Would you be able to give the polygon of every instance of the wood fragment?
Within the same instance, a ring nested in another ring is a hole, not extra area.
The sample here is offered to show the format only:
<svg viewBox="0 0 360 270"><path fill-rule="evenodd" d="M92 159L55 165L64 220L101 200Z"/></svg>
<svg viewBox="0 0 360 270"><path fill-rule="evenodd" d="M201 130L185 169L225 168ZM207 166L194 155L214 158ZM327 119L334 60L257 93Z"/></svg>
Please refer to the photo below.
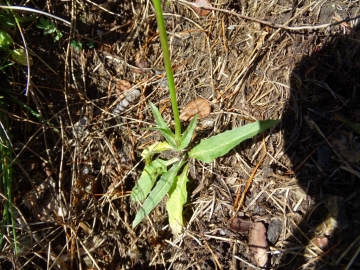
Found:
<svg viewBox="0 0 360 270"><path fill-rule="evenodd" d="M267 265L268 257L267 251L268 249L268 244L266 238L266 229L263 223L259 222L256 222L250 231L249 236L249 243L250 249L253 253L254 259L258 267L264 267Z"/></svg>

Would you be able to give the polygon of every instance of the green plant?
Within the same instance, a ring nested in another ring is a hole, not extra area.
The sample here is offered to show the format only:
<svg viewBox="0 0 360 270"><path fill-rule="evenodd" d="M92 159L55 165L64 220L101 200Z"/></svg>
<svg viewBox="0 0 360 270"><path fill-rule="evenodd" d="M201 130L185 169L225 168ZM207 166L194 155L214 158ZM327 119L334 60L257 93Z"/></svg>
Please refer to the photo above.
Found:
<svg viewBox="0 0 360 270"><path fill-rule="evenodd" d="M56 34L54 40L57 41L63 36L62 32L56 28L54 22L50 22L48 19L40 18L39 23L37 26L39 29L43 29L44 33L44 35L51 34L55 33Z"/></svg>
<svg viewBox="0 0 360 270"><path fill-rule="evenodd" d="M22 49L17 49L9 50L12 44L13 44L13 40L11 36L5 31L0 30L0 51L8 51L8 53L5 57L1 59L0 67L0 71L1 70L8 66L13 65L10 63L6 63L6 62L11 55L12 60L22 65L27 65L27 61L25 51ZM31 57L30 56L29 61L31 65L32 61Z"/></svg>
<svg viewBox="0 0 360 270"><path fill-rule="evenodd" d="M93 49L94 47L95 42L92 40L91 40L87 42L87 46L89 49Z"/></svg>
<svg viewBox="0 0 360 270"><path fill-rule="evenodd" d="M16 254L18 249L17 245L15 225L15 219L13 214L12 199L12 172L13 174L12 163L13 159L11 137L10 132L10 125L8 115L2 112L0 114L0 122L1 126L0 135L0 150L1 154L0 171L0 192L5 195L2 199L3 199L3 205L2 222L0 238L0 246L2 246L3 239L5 234L6 227L4 226L11 224L12 226L12 234L14 241L15 246L14 250ZM6 103L2 95L0 98L0 109L6 109Z"/></svg>
<svg viewBox="0 0 360 270"><path fill-rule="evenodd" d="M62 21L69 25L70 23L62 19L42 11L37 10L21 6L11 6L8 1L6 5L0 5L0 58L0 70L2 73L2 79L0 82L0 89L1 93L0 100L0 151L1 155L0 168L0 186L1 212L2 218L0 228L0 247L2 247L4 237L8 242L12 237L14 246L14 253L18 255L18 241L16 237L16 231L14 209L12 202L13 194L12 188L13 184L13 164L17 161L13 154L12 135L12 127L9 118L8 108L13 109L15 105L19 105L23 111L27 111L36 116L40 121L52 126L51 123L42 117L37 111L33 110L26 104L19 100L15 88L8 89L6 86L8 81L13 80L13 71L10 75L5 72L4 69L14 64L14 62L28 66L27 70L29 74L32 61L31 57L27 54L26 43L24 41L24 49L15 44L12 33L19 33L24 38L20 23L32 21L36 19L36 15L32 14L29 16L19 16L12 10L19 10L43 14ZM29 78L32 76L28 75L28 80L27 87L29 86ZM11 59L15 62L8 61Z"/></svg>
<svg viewBox="0 0 360 270"><path fill-rule="evenodd" d="M13 43L13 39L11 37L7 32L0 30L0 50L5 50L9 48L12 44Z"/></svg>
<svg viewBox="0 0 360 270"><path fill-rule="evenodd" d="M76 50L77 50L77 51L82 49L82 45L81 41L77 40L72 40L71 43L70 43L72 47Z"/></svg>
<svg viewBox="0 0 360 270"><path fill-rule="evenodd" d="M145 161L145 166L141 175L131 193L131 199L137 202L145 200L140 210L136 215L132 225L134 227L155 208L167 193L169 197L166 206L169 218L169 224L174 235L181 233L183 224L182 213L183 206L187 199L186 183L188 182L188 172L189 168L188 163L189 158L194 158L200 161L207 162L211 162L216 158L224 155L241 142L258 134L278 124L281 120L267 120L254 122L232 130L221 133L208 139L203 140L189 151L185 150L189 145L196 126L197 116L194 117L185 131L182 135L173 74L172 71L166 33L160 0L153 0L163 54L169 89L175 125L175 134L166 123L157 107L153 103L149 103L157 125L151 129L158 130L164 137L166 142L156 142L143 151L142 156ZM159 158L153 159L154 155L167 150L175 150L178 157L168 160L163 160Z"/></svg>

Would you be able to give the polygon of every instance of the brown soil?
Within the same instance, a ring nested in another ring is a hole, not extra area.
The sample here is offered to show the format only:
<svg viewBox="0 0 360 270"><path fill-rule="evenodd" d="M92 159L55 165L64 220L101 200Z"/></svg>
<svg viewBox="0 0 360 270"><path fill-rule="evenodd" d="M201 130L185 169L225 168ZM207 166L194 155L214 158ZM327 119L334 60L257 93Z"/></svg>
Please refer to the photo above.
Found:
<svg viewBox="0 0 360 270"><path fill-rule="evenodd" d="M198 16L186 1L165 1L163 5L180 108L199 97L210 101L212 113L200 121L194 143L215 134L259 119L283 119L276 128L241 144L228 154L212 163L191 162L188 202L184 210L186 225L182 236L174 237L169 230L165 206L166 198L135 229L130 226L141 205L131 201L129 195L144 166L140 154L147 145L161 138L156 132L144 129L155 125L148 104L150 100L159 107L167 121L171 123L171 107L164 77L164 66L152 1L129 0L89 1L55 2L34 1L29 5L57 15L72 22L71 29L59 23L58 28L65 34L59 42L54 42L51 35L44 36L35 23L23 25L26 40L33 54L34 64L31 68L31 92L27 98L22 94L17 97L42 115L51 125L15 107L10 116L13 120L13 140L18 158L14 188L19 243L22 247L19 256L14 256L10 238L1 249L1 268L54 269L251 269L256 267L247 232L238 232L229 226L234 214L233 206L239 189L243 190L255 167L261 162L237 216L245 221L262 222L267 229L268 255L267 269L359 269L360 218L359 213L360 143L358 137L360 117L360 33L356 19L330 26L314 27L359 16L359 1L210 1L215 8L208 16ZM24 82L25 68L13 67L14 76L5 83ZM83 47L77 50L70 44L70 40L80 41ZM261 161L266 142L266 158ZM12 87L23 89L24 85L18 84Z"/></svg>

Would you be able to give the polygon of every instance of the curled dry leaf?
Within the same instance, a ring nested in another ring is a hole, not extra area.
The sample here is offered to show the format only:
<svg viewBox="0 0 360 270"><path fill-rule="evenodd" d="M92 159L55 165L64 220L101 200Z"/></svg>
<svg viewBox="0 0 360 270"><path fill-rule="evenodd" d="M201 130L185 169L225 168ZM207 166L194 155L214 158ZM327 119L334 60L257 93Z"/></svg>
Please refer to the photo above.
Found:
<svg viewBox="0 0 360 270"><path fill-rule="evenodd" d="M211 107L208 101L202 98L196 98L196 99L187 104L183 109L180 116L180 119L186 121L190 120L197 114L199 119L205 118L206 117L210 114L211 108Z"/></svg>
<svg viewBox="0 0 360 270"><path fill-rule="evenodd" d="M242 219L238 218L233 218L230 222L229 226L232 231L243 233L248 232L251 227L252 225L253 227L253 222L251 221L246 221Z"/></svg>
<svg viewBox="0 0 360 270"><path fill-rule="evenodd" d="M265 267L267 263L268 259L268 255L267 252L268 248L268 244L266 238L266 229L264 225L260 222L256 222L252 228L251 229L249 235L249 244L250 248L253 253L254 259L258 267Z"/></svg>
<svg viewBox="0 0 360 270"><path fill-rule="evenodd" d="M198 7L196 7L194 6L193 8L196 13L201 16L206 16L211 13L211 10ZM207 0L198 0L194 1L194 3L200 6L205 7L212 7L211 3Z"/></svg>

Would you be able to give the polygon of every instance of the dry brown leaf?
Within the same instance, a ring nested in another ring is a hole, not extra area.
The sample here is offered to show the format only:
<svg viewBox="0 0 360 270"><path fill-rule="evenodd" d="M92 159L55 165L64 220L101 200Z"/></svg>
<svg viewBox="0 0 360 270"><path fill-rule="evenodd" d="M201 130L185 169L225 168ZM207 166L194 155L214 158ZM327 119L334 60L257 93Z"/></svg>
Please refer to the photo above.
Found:
<svg viewBox="0 0 360 270"><path fill-rule="evenodd" d="M211 10L198 7L196 7L194 6L193 8L196 13L201 16L206 16L211 13ZM205 0L197 0L193 3L200 5L198 6L208 7L212 7L211 3L209 1Z"/></svg>
<svg viewBox="0 0 360 270"><path fill-rule="evenodd" d="M206 117L210 114L211 108L211 107L208 101L202 98L196 98L196 99L187 104L183 109L180 116L180 119L185 121L190 120L197 114L198 114L198 119L201 119Z"/></svg>
<svg viewBox="0 0 360 270"><path fill-rule="evenodd" d="M266 229L264 225L260 222L256 222L252 228L251 229L249 235L249 244L250 248L253 253L254 259L258 267L265 267L267 263L268 259L268 255L267 252L268 248L268 244L266 238Z"/></svg>

